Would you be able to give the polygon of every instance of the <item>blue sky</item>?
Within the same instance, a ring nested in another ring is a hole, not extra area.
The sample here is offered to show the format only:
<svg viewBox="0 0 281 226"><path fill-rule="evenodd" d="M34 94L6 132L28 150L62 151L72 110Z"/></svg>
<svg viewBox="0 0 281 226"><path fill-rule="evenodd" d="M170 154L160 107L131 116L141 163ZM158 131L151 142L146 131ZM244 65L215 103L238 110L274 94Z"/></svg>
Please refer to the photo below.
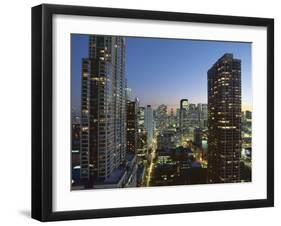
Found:
<svg viewBox="0 0 281 226"><path fill-rule="evenodd" d="M242 102L243 108L251 108L252 87L251 64L251 43L190 40L167 39L147 38L139 38L131 37L126 39L126 77L128 81L128 87L132 89L133 96L139 98L141 105L145 105L150 104L155 107L161 104L165 104L173 108L179 107L180 99L188 98L190 103L207 103L207 70L225 53L233 53L235 58L241 59L242 65L241 71L242 79ZM71 35L72 85L72 106L79 110L80 90L81 62L83 57L87 57L88 53L88 35Z"/></svg>

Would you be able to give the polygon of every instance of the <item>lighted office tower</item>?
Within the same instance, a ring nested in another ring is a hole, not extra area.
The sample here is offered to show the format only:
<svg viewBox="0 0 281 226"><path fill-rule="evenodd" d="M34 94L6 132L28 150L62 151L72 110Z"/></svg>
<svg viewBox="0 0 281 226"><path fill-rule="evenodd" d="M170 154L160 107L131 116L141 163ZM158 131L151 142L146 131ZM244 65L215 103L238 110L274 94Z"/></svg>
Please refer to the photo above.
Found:
<svg viewBox="0 0 281 226"><path fill-rule="evenodd" d="M167 118L168 120L167 115L167 106L163 104L159 105L155 112L155 120L156 128L160 134L161 133L167 128L167 122L168 124Z"/></svg>
<svg viewBox="0 0 281 226"><path fill-rule="evenodd" d="M208 116L208 105L206 104L201 104L200 117L200 127L203 128L207 128Z"/></svg>
<svg viewBox="0 0 281 226"><path fill-rule="evenodd" d="M154 122L153 111L151 105L147 105L145 113L145 126L147 133L147 145L150 146L152 144L154 128Z"/></svg>
<svg viewBox="0 0 281 226"><path fill-rule="evenodd" d="M200 106L201 105L197 106L195 105L197 104L194 104L190 103L189 106L187 116L187 123L188 127L192 127L194 128L200 126L200 114L199 116L200 108L199 110Z"/></svg>
<svg viewBox="0 0 281 226"><path fill-rule="evenodd" d="M128 101L127 104L127 150L131 153L136 154L137 147L138 129L138 111L139 103L138 99L135 99L135 101Z"/></svg>
<svg viewBox="0 0 281 226"><path fill-rule="evenodd" d="M188 117L187 119L189 107L188 99L182 99L180 102L180 107L179 118L179 122L180 130L183 131L187 129L187 123Z"/></svg>
<svg viewBox="0 0 281 226"><path fill-rule="evenodd" d="M240 164L241 142L241 60L233 58L233 54L224 54L208 71L208 130L209 134L208 141L208 183L219 183L226 182L224 183L239 182L240 180Z"/></svg>
<svg viewBox="0 0 281 226"><path fill-rule="evenodd" d="M138 129L141 130L145 130L145 107L139 107L138 110Z"/></svg>
<svg viewBox="0 0 281 226"><path fill-rule="evenodd" d="M147 141L147 132L145 126L145 107L139 107L138 110L138 121L137 119L138 125L138 140L137 145L138 151L138 155L142 155L146 149Z"/></svg>
<svg viewBox="0 0 281 226"><path fill-rule="evenodd" d="M82 63L81 90L81 142L80 146L81 160L81 178L87 186L91 187L100 184L108 182L108 179L121 164L124 161L126 152L126 102L124 70L125 66L125 40L121 37L99 36L91 35L89 38L88 58L83 58Z"/></svg>
<svg viewBox="0 0 281 226"><path fill-rule="evenodd" d="M177 118L174 112L174 110L175 109L171 108L170 113L168 116L168 120L167 125L169 129L174 128L172 129L176 129L177 125Z"/></svg>
<svg viewBox="0 0 281 226"><path fill-rule="evenodd" d="M176 116L175 114L176 122L176 128L180 130L180 112L181 114L180 108L177 108L176 111Z"/></svg>
<svg viewBox="0 0 281 226"><path fill-rule="evenodd" d="M198 125L197 126L201 128L206 128L207 126L207 121L208 113L207 104L198 103L197 106L198 121Z"/></svg>

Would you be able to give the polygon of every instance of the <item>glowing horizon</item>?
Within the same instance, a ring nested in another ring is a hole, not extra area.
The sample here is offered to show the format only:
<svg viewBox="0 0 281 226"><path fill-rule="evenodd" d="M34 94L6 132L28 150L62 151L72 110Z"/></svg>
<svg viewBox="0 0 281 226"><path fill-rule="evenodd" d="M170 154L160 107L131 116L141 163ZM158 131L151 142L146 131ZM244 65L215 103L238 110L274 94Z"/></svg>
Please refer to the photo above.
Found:
<svg viewBox="0 0 281 226"><path fill-rule="evenodd" d="M152 109L158 109L156 108L162 104L166 105L168 110L168 113L172 108L175 112L175 110L180 108L180 103L176 104L167 104L163 103L159 104L142 104L140 101L140 107L146 107L147 105L151 105ZM252 105L251 105L247 103L242 103L241 111L252 111ZM191 104L196 104L194 105L201 104L208 104L205 102L200 102L196 103L192 102L188 102Z"/></svg>
<svg viewBox="0 0 281 226"><path fill-rule="evenodd" d="M168 105L168 109L175 108L179 108L180 99L188 99L191 104L207 103L207 71L224 53L232 53L235 58L241 59L241 72L242 110L252 110L252 86L251 63L251 43L192 40L163 39L151 38L126 38L126 49L125 76L128 83L128 87L132 89L132 97L138 97L140 101L140 106L150 105L154 108L162 104ZM81 63L83 58L88 56L88 35L80 35L76 34L71 36L71 54L72 66L71 70L72 80L72 107L76 109L80 109L80 95Z"/></svg>

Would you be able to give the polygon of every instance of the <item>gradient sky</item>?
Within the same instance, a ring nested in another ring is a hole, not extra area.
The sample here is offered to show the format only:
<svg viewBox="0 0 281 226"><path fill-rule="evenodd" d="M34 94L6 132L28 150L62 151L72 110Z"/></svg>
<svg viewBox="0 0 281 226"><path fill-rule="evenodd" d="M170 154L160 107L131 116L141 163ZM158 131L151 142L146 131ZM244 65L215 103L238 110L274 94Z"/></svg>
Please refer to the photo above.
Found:
<svg viewBox="0 0 281 226"><path fill-rule="evenodd" d="M179 108L180 99L188 99L190 103L207 103L207 70L225 53L233 53L235 58L241 59L242 93L242 102L243 108L251 109L252 102L251 61L251 43L231 42L203 41L193 40L160 39L154 38L139 38L131 37L126 39L126 76L128 83L128 87L132 89L133 97L138 97L142 106L150 104L154 107L164 103L170 107ZM80 109L80 88L81 66L82 58L87 56L88 52L88 35L71 35L71 48L72 52L71 56L72 90L72 103L73 109Z"/></svg>

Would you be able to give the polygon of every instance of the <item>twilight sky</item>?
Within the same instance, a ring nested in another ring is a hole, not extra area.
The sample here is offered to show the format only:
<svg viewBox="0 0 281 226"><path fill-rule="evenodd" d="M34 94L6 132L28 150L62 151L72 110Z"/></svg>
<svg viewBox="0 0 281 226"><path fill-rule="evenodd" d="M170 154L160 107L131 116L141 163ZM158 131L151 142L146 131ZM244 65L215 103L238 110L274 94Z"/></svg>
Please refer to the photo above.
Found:
<svg viewBox="0 0 281 226"><path fill-rule="evenodd" d="M167 39L145 38L126 38L126 77L128 81L128 87L132 89L133 97L139 97L141 107L149 104L155 107L161 104L165 104L173 108L179 108L180 99L188 99L190 103L207 103L207 70L225 53L233 53L235 58L241 59L242 93L242 109L251 109L252 102L251 59L251 43L205 41ZM80 107L80 88L81 66L82 58L88 56L88 35L76 35L71 35L71 50L72 102L72 108L79 111Z"/></svg>

